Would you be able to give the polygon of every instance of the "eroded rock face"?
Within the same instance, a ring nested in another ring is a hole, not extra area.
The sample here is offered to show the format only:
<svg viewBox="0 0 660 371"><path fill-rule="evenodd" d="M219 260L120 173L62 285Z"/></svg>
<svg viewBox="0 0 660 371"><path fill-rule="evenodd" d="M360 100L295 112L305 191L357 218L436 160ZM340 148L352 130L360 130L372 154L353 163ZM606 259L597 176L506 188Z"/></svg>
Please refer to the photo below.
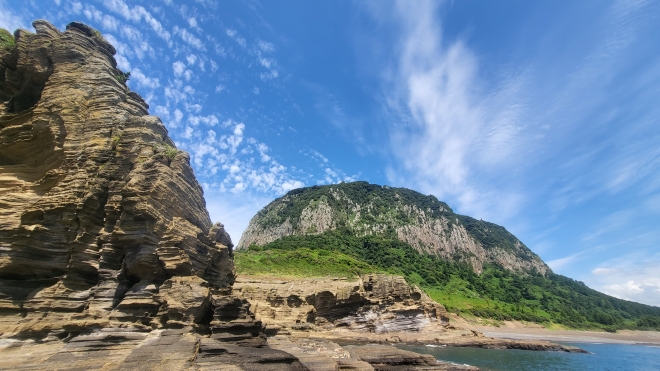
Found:
<svg viewBox="0 0 660 371"><path fill-rule="evenodd" d="M337 229L348 231L355 236L392 234L421 253L437 256L449 261L469 263L476 273L481 273L485 264L494 264L513 271L525 273L532 272L543 274L550 272L549 267L520 241L501 226L456 214L444 203L431 196L425 196L409 189L380 186L363 182L355 182L296 189L273 201L253 217L240 239L237 250L246 249L252 245L262 246L281 238L294 235L314 235Z"/></svg>
<svg viewBox="0 0 660 371"><path fill-rule="evenodd" d="M334 279L330 278L287 280L268 277L240 276L233 287L236 295L247 300L251 305L251 311L255 313L256 317L268 326L284 327L296 330L322 330L345 329L353 331L382 333L406 331L418 332L427 328L441 326L448 321L444 307L433 301L422 291L407 284L403 277L380 274L362 275L358 280Z"/></svg>
<svg viewBox="0 0 660 371"><path fill-rule="evenodd" d="M112 322L136 324L157 328L172 323L196 326L211 321L213 296L227 290L234 280L231 240L220 224L213 225L206 210L202 189L196 180L186 153L176 149L160 119L148 115L147 104L120 81L113 48L97 32L82 24L72 22L63 33L45 21L35 21L36 34L21 30L16 31L16 48L0 53L0 327L2 333L43 332L64 328L72 330Z"/></svg>

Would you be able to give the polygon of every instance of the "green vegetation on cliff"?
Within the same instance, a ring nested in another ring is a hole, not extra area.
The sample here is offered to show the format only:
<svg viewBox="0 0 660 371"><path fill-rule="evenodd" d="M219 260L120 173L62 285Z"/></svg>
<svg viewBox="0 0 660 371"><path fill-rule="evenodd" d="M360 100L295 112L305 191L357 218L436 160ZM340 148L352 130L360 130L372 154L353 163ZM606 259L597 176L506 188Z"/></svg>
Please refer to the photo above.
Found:
<svg viewBox="0 0 660 371"><path fill-rule="evenodd" d="M264 249L258 246L254 246L248 251L235 253L235 260L237 273L251 275L267 275L313 277L321 277L328 276L349 278L357 275L384 271L348 255L339 252L322 249L310 249L306 248L290 249Z"/></svg>
<svg viewBox="0 0 660 371"><path fill-rule="evenodd" d="M495 224L454 213L449 206L432 195L425 195L409 189L376 185L365 182L353 182L296 189L275 200L257 213L250 223L238 246L239 250L255 243L260 245L282 236L282 230L287 230L286 234L297 235L312 235L328 229L342 229L349 235L364 235L394 233L404 239L418 251L441 256L448 260L466 262L479 262L474 268L480 270L482 263L497 262L504 264L507 269L544 273L549 269L541 259L504 228Z"/></svg>
<svg viewBox="0 0 660 371"><path fill-rule="evenodd" d="M347 229L338 229L318 235L287 236L263 246L250 246L247 250L234 253L238 274L273 274L295 276L348 276L370 272L384 272L403 275L411 283L419 285L435 300L445 305L449 311L498 320L519 320L550 324L557 323L574 328L588 329L599 328L611 331L618 329L660 329L660 308L617 299L590 289L582 283L563 276L550 273L546 276L539 274L521 274L493 265L486 265L481 275L475 273L468 264L451 262L431 255L421 254L408 244L397 239L394 233L356 237Z"/></svg>
<svg viewBox="0 0 660 371"><path fill-rule="evenodd" d="M618 329L660 329L660 308L617 299L591 289L580 282L552 273L542 260L502 226L454 213L448 205L431 195L424 195L408 189L387 187L361 182L355 182L296 189L273 201L255 216L243 236L235 254L238 274L272 274L294 276L352 276L363 273L380 272L402 275L411 283L420 286L434 299L454 312L496 320L520 320L548 324L559 324L573 328L598 328L612 331Z"/></svg>
<svg viewBox="0 0 660 371"><path fill-rule="evenodd" d="M15 41L13 35L8 31L4 29L0 28L0 48L2 48L6 50L10 50L15 45Z"/></svg>

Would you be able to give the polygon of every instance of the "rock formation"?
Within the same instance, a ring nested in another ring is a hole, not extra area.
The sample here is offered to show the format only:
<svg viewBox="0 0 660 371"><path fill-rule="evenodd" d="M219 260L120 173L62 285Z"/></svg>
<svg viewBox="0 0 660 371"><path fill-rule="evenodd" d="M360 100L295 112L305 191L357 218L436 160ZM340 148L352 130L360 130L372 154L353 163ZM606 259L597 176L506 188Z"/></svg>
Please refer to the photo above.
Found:
<svg viewBox="0 0 660 371"><path fill-rule="evenodd" d="M442 324L444 309L400 278L378 275L363 276L359 282L337 281L333 289L311 291L314 286L285 289L282 283L254 287L243 281L236 286L231 239L221 224L212 224L187 154L176 149L160 119L148 115L148 106L140 96L126 88L126 75L116 67L115 50L95 29L74 21L63 33L46 21L34 21L35 34L21 29L14 33L14 42L0 44L0 353L3 359L0 369L43 370L98 369L109 370L293 370L328 369L379 370L420 369L434 370L475 369L437 362L429 357L388 347L359 346L333 350L338 358L308 358L307 351L314 341L274 337L269 345L261 318L273 329L285 324L331 329L343 328L372 335L425 330L431 323ZM335 226L335 221L324 213L305 212L303 227L319 232ZM316 349L335 344L323 341ZM3 41L10 35L0 31Z"/></svg>
<svg viewBox="0 0 660 371"><path fill-rule="evenodd" d="M447 313L444 307L430 299L424 292L415 287L411 287L402 277L382 274L368 274L354 280L331 278L309 279L282 279L271 277L243 276L238 278L234 286L234 291L236 295L247 300L251 305L251 311L274 332L277 328L286 328L296 330L316 330L325 331L339 329L360 332L386 333L391 332L416 332L439 327L448 323Z"/></svg>
<svg viewBox="0 0 660 371"><path fill-rule="evenodd" d="M476 272L481 272L484 264L493 263L513 271L547 273L550 269L541 259L504 228L494 224L455 214L448 205L432 196L425 196L417 192L403 188L383 187L365 182L355 182L323 186L316 186L294 190L273 201L252 218L236 249L245 249L254 244L261 246L286 236L319 234L341 228L356 236L390 233L422 253L438 256L450 261L470 263Z"/></svg>
<svg viewBox="0 0 660 371"><path fill-rule="evenodd" d="M186 152L178 151L158 117L148 116L148 107L141 97L127 88L125 76L114 60L115 49L95 30L83 24L72 22L63 33L46 21L34 21L35 34L21 29L14 32L15 46L0 49L0 331L6 359L29 352L36 356L15 364L25 369L68 369L77 367L88 369L188 369L234 365L234 369L306 369L292 355L266 347L261 323L250 313L247 301L231 295L231 286L235 279L231 240L221 224L212 224L205 206L202 189L196 180ZM34 349L34 340L44 345Z"/></svg>

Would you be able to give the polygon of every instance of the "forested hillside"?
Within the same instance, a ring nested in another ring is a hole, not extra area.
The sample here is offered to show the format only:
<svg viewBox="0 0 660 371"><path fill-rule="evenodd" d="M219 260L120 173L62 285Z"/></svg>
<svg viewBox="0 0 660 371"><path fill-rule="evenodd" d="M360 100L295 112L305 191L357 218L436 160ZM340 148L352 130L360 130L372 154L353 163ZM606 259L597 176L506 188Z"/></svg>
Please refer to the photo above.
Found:
<svg viewBox="0 0 660 371"><path fill-rule="evenodd" d="M257 214L242 237L235 255L238 273L310 276L349 276L370 272L384 272L403 275L408 281L421 287L435 300L443 304L450 310L468 317L473 315L494 320L521 320L549 324L555 323L574 328L600 328L612 331L618 329L660 329L660 308L618 299L590 289L582 283L554 273L530 250L502 226L454 213L450 207L433 196L426 196L408 189L384 187L362 182L297 189L274 201Z"/></svg>
<svg viewBox="0 0 660 371"><path fill-rule="evenodd" d="M618 299L593 290L582 283L554 273L543 274L520 274L495 265L487 265L481 274L476 274L468 264L450 262L441 258L420 253L406 243L387 235L356 237L341 229L317 235L287 236L263 246L251 245L248 250L236 252L235 257L238 274L270 274L300 276L343 276L347 277L370 272L382 272L403 275L411 283L416 284L426 291L433 299L446 306L448 310L467 316L473 315L494 320L521 320L547 324L556 323L569 327L583 329L600 328L611 331L619 329L660 329L660 308Z"/></svg>

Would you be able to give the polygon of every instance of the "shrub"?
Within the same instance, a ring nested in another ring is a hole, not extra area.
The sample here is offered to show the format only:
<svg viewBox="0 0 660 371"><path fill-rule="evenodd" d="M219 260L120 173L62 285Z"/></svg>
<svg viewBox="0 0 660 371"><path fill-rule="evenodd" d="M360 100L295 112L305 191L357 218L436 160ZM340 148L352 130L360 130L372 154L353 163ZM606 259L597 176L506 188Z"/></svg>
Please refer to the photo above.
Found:
<svg viewBox="0 0 660 371"><path fill-rule="evenodd" d="M114 149L118 146L121 141L121 137L120 135L116 135L111 138L111 144L113 149Z"/></svg>
<svg viewBox="0 0 660 371"><path fill-rule="evenodd" d="M97 38L95 39L103 40L102 34L97 29L93 29L92 31L93 37Z"/></svg>
<svg viewBox="0 0 660 371"><path fill-rule="evenodd" d="M165 143L165 148L163 152L163 155L170 160L170 161L174 159L174 158L178 152L178 150L166 144Z"/></svg>
<svg viewBox="0 0 660 371"><path fill-rule="evenodd" d="M130 78L131 73L130 72L122 72L120 71L119 75L116 75L115 78L120 82L125 84Z"/></svg>
<svg viewBox="0 0 660 371"><path fill-rule="evenodd" d="M1 47L6 50L9 50L14 47L15 43L15 40L12 34L8 31L4 29L0 29L0 47Z"/></svg>

